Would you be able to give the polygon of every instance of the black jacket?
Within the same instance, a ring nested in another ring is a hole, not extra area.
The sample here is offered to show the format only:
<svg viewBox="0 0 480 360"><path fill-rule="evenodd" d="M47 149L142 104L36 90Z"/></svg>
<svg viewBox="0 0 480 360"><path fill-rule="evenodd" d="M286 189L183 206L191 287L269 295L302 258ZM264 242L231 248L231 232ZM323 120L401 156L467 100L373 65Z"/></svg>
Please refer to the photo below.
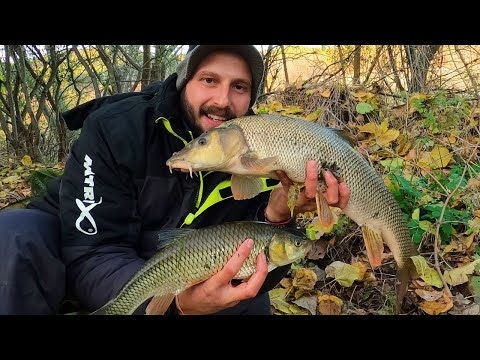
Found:
<svg viewBox="0 0 480 360"><path fill-rule="evenodd" d="M191 177L175 170L172 175L165 163L172 153L183 148L184 143L165 128L162 118L167 119L173 131L180 137L189 142L192 138L181 111L179 94L175 86L175 73L154 89L131 96L120 95L94 100L63 114L70 129L82 127L81 135L72 147L61 181L49 186L49 194L43 202L30 205L52 212L60 211L62 230L62 252L67 270L67 288L89 311L97 309L114 296L129 279L157 249L155 238L142 236L146 231L164 228L180 227L189 213L195 213L200 184L199 177ZM240 201L229 198L209 207L188 226L196 228L229 221L254 219L263 220L263 210L268 200L269 192L264 192L253 199ZM213 172L203 177L203 200L220 181L230 178L228 174ZM278 282L288 269L284 269L274 282Z"/></svg>

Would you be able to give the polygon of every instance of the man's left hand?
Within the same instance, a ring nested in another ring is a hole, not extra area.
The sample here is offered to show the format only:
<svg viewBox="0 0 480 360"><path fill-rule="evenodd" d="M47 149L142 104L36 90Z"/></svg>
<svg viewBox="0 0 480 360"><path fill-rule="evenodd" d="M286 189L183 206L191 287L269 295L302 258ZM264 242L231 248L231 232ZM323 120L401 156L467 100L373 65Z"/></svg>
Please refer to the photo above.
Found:
<svg viewBox="0 0 480 360"><path fill-rule="evenodd" d="M269 222L282 222L291 218L291 212L288 206L288 192L289 188L293 183L283 171L275 171L282 185L272 190L268 204L265 213ZM309 160L306 166L306 176L305 187L300 193L293 211L293 217L296 217L297 214L309 211L317 210L315 196L317 191L318 181L318 166L316 160ZM329 205L338 207L343 210L346 206L349 200L350 192L346 184L342 182L340 184L333 174L328 170L324 172L324 177L327 188L323 195L326 199Z"/></svg>

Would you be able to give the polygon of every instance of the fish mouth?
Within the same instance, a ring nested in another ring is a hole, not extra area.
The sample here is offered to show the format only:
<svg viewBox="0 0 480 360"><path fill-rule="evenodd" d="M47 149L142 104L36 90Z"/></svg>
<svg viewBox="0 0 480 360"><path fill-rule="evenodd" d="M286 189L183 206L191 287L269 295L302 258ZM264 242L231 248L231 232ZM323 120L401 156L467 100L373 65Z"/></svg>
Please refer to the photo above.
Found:
<svg viewBox="0 0 480 360"><path fill-rule="evenodd" d="M195 164L192 163L184 160L173 160L169 159L166 163L166 164L169 168L170 173L172 174L174 169L175 170L180 171L184 173L189 173L191 178L193 178L193 174L197 175L198 177L197 170Z"/></svg>

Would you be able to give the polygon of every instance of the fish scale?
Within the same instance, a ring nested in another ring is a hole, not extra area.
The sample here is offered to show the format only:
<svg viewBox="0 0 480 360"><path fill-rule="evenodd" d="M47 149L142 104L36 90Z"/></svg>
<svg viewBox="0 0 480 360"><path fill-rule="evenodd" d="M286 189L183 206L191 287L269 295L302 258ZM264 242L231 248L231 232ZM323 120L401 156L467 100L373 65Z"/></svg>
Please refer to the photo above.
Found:
<svg viewBox="0 0 480 360"><path fill-rule="evenodd" d="M171 229L163 232L159 231L160 246L165 239L161 237L165 235L168 243L146 262L142 268L129 280L116 297L111 300L100 309L92 313L96 315L121 314L131 314L145 301L153 296L160 296L168 294L177 294L192 284L205 280L220 271L237 250L241 243L247 238L252 238L254 242L254 247L240 270L234 278L239 279L246 279L255 272L257 254L266 253L269 272L278 265L268 260L272 254L268 247L272 242L281 241L285 246L295 243L298 251L291 253L294 255L287 263L305 256L311 245L311 241L304 236L292 234L290 230L277 228L265 223L246 221L221 224L199 229ZM170 238L174 233L174 239Z"/></svg>

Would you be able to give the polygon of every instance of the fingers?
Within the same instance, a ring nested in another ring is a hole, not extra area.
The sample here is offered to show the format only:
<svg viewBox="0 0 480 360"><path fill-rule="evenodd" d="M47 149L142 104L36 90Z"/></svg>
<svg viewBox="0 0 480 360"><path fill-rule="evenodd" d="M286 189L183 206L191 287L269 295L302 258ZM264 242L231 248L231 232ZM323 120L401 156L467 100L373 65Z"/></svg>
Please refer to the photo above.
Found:
<svg viewBox="0 0 480 360"><path fill-rule="evenodd" d="M221 271L216 276L221 285L228 284L240 270L243 264L248 257L252 249L253 249L254 243L252 239L246 239L240 246L234 254L229 260Z"/></svg>
<svg viewBox="0 0 480 360"><path fill-rule="evenodd" d="M328 170L324 172L324 177L327 188L327 189L324 194L325 197L327 201L330 205L334 205L338 203L339 201L339 185L337 180L333 174L329 171Z"/></svg>
<svg viewBox="0 0 480 360"><path fill-rule="evenodd" d="M247 282L244 282L234 288L234 292L235 292L238 299L242 300L255 297L262 286L268 274L268 268L265 254L263 252L257 256L256 270L254 274L249 278Z"/></svg>
<svg viewBox="0 0 480 360"><path fill-rule="evenodd" d="M306 169L305 193L305 197L309 199L314 199L317 191L318 177L318 166L316 161L315 160L311 160L307 162Z"/></svg>
<svg viewBox="0 0 480 360"><path fill-rule="evenodd" d="M338 207L342 209L344 209L347 205L349 198L350 195L350 191L347 185L343 182L338 185L339 193L339 198Z"/></svg>
<svg viewBox="0 0 480 360"><path fill-rule="evenodd" d="M282 185L288 189L293 183L288 177L285 172L281 171L275 171L276 174Z"/></svg>

